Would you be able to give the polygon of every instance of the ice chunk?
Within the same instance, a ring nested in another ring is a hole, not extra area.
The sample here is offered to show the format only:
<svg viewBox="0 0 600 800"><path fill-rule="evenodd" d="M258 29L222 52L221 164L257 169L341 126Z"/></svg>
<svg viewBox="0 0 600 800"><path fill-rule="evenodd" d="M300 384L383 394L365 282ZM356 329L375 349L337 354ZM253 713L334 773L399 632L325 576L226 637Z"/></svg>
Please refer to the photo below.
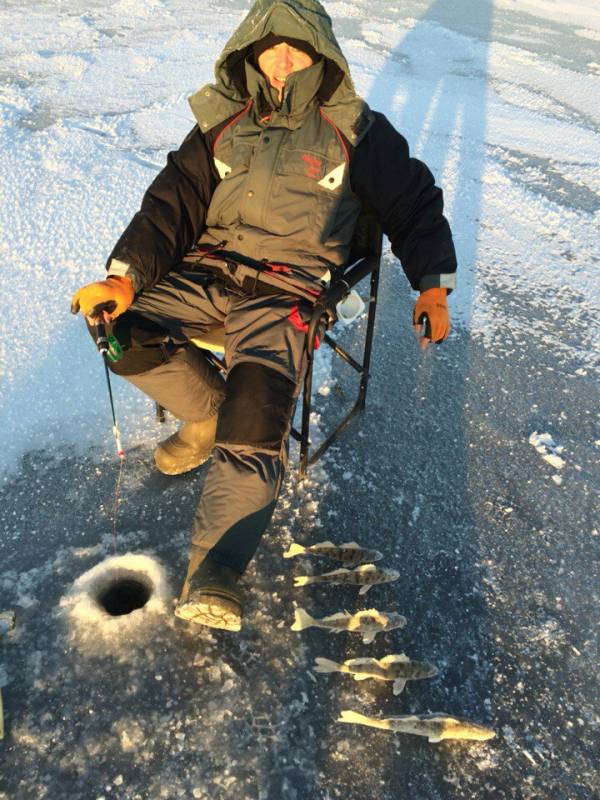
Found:
<svg viewBox="0 0 600 800"><path fill-rule="evenodd" d="M557 469L561 469L565 466L566 462L559 456L551 453L543 454L543 459L552 466Z"/></svg>
<svg viewBox="0 0 600 800"><path fill-rule="evenodd" d="M556 469L561 469L565 466L566 461L558 455L564 451L564 447L557 444L549 433L539 433L535 430L529 437L529 443L535 448L537 452L541 454L544 460Z"/></svg>

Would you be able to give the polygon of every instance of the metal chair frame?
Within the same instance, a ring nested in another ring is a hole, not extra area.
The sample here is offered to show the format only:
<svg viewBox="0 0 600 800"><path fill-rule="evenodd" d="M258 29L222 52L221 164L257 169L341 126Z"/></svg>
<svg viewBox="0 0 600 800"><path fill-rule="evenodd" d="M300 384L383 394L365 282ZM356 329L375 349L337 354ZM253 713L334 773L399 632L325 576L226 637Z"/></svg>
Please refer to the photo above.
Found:
<svg viewBox="0 0 600 800"><path fill-rule="evenodd" d="M304 381L301 425L300 432L292 426L289 434L300 443L299 473L302 478L309 467L315 464L339 436L358 412L364 409L366 401L378 291L382 244L382 231L372 214L364 209L356 226L349 260L345 268L337 274L331 285L315 303L306 336L307 367ZM312 391L315 337L319 328L325 325L326 330L330 329L337 320L336 307L362 279L370 274L370 288L367 321L362 361L357 361L326 332L322 340L360 375L358 394L354 405L332 432L312 454L310 451L310 417L312 405ZM204 339L191 341L205 349L207 358L222 372L227 372L224 361L207 347L214 346ZM164 422L164 410L157 403L157 419ZM216 350L222 351L222 347L216 346Z"/></svg>

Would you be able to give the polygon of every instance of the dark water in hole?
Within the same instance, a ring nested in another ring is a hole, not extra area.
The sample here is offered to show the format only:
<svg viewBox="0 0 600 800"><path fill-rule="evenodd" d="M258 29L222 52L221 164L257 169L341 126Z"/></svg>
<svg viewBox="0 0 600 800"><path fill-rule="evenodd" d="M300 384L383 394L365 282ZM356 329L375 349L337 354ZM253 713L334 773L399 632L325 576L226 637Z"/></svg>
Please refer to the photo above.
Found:
<svg viewBox="0 0 600 800"><path fill-rule="evenodd" d="M103 608L112 616L118 616L127 614L138 608L142 608L148 600L150 595L150 589L143 583L134 579L123 579L115 582L99 596L99 601Z"/></svg>

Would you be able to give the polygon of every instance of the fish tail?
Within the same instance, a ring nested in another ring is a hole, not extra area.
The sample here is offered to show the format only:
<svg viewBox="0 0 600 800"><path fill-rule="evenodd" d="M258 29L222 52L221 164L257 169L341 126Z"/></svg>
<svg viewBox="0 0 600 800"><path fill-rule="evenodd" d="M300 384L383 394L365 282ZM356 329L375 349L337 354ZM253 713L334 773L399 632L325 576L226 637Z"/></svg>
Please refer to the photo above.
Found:
<svg viewBox="0 0 600 800"><path fill-rule="evenodd" d="M324 658L320 657L315 657L315 664L314 671L321 673L329 673L339 671L340 665L336 662L329 659Z"/></svg>
<svg viewBox="0 0 600 800"><path fill-rule="evenodd" d="M342 710L337 721L340 722L350 723L367 725L367 726L380 728L388 726L380 724L386 721L370 717L364 715L350 710Z"/></svg>
<svg viewBox="0 0 600 800"><path fill-rule="evenodd" d="M287 559L306 552L306 548L303 546L296 543L292 543L287 551L283 553L283 557Z"/></svg>
<svg viewBox="0 0 600 800"><path fill-rule="evenodd" d="M296 608L294 614L294 622L291 627L291 630L296 631L300 631L305 629L309 627L314 624L314 620L304 609L300 608Z"/></svg>
<svg viewBox="0 0 600 800"><path fill-rule="evenodd" d="M294 585L295 587L306 585L314 582L312 576L298 576L294 578Z"/></svg>

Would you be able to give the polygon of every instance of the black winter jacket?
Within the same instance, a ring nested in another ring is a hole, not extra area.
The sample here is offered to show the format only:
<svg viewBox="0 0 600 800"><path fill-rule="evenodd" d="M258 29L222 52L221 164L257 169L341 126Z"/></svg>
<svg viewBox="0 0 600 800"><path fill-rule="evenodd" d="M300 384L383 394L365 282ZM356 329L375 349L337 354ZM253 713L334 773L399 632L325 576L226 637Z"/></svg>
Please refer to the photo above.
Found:
<svg viewBox="0 0 600 800"><path fill-rule="evenodd" d="M456 256L449 225L443 214L443 192L435 184L431 172L424 163L410 156L406 139L396 131L383 114L375 112L375 121L360 143L355 148L345 139L349 154L350 185L359 199L374 211L383 230L391 242L392 251L399 259L413 289L426 289L437 285L453 290ZM137 292L151 288L179 263L184 254L194 246L205 226L206 214L214 190L219 180L212 157L212 147L221 129L227 125L228 120L204 134L196 126L186 138L179 149L169 153L166 165L146 191L141 206L119 239L107 261L107 270L114 259L128 265L127 274L132 277Z"/></svg>

